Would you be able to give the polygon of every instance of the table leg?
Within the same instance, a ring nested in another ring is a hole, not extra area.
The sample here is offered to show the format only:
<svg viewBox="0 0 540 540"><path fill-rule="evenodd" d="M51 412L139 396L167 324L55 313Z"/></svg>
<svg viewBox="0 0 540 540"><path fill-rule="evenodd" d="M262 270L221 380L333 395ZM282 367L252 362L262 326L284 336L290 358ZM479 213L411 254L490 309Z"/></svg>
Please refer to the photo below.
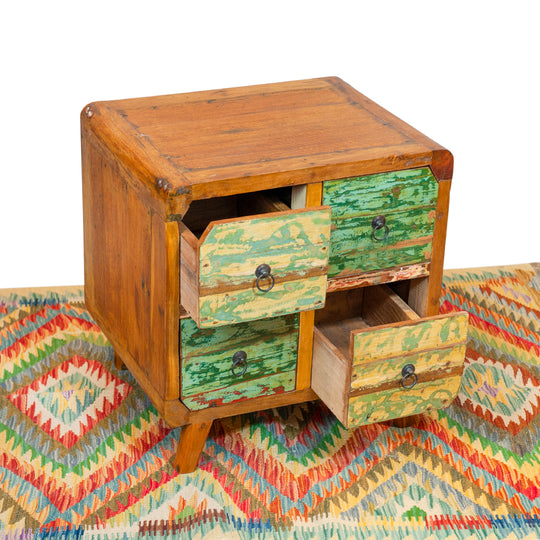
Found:
<svg viewBox="0 0 540 540"><path fill-rule="evenodd" d="M212 425L212 421L190 424L183 426L180 434L179 443L176 455L173 461L173 465L179 474L192 473L196 468L203 449L209 432Z"/></svg>

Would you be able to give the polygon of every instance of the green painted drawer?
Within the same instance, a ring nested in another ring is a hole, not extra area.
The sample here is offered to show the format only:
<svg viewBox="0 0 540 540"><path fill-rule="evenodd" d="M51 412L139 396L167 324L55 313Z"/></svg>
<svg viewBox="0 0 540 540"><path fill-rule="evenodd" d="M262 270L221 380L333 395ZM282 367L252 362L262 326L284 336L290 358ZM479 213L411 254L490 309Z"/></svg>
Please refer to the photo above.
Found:
<svg viewBox="0 0 540 540"><path fill-rule="evenodd" d="M383 287L373 287L364 292L364 305L358 317L350 317L341 321L331 320L316 326L314 338L312 387L345 427L353 427L417 414L429 409L436 409L448 406L455 397L460 387L465 354L468 316L465 311L421 319L394 293ZM370 314L369 309L380 310L376 315ZM371 324L382 320L388 320L387 324Z"/></svg>
<svg viewBox="0 0 540 540"><path fill-rule="evenodd" d="M323 203L332 207L332 218L328 277L340 277L429 261L431 257L433 232L438 190L438 184L428 167L325 182L323 186ZM375 232L371 222L378 216L384 216L389 233L383 240L386 230L383 226Z"/></svg>
<svg viewBox="0 0 540 540"><path fill-rule="evenodd" d="M191 318L181 319L181 400L192 411L257 397L271 395L295 390L299 322L297 313L285 316L201 330ZM246 361L234 364L233 356L239 351L246 353Z"/></svg>
<svg viewBox="0 0 540 540"><path fill-rule="evenodd" d="M182 232L181 257L181 293L183 305L201 328L206 328L283 315L323 307L325 298L327 278L330 228L330 210L327 206L306 209L278 212L211 222L198 240L185 227ZM268 265L272 276L257 278L257 269L262 265Z"/></svg>

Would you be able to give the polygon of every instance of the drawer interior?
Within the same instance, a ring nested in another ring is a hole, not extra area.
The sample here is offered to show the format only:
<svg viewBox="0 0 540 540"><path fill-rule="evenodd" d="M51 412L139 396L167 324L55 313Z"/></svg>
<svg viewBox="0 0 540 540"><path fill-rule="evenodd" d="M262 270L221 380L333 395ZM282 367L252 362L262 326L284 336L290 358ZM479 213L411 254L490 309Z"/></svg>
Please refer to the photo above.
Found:
<svg viewBox="0 0 540 540"><path fill-rule="evenodd" d="M375 286L332 292L327 295L325 308L315 311L315 327L346 357L350 356L351 332L364 328L405 321L414 321L420 318L416 313L396 292L386 285Z"/></svg>
<svg viewBox="0 0 540 540"><path fill-rule="evenodd" d="M291 210L291 204L292 188L279 188L251 193L245 193L229 196L198 200L192 201L188 210L182 220L184 224L198 240L211 222L260 214L264 214Z"/></svg>

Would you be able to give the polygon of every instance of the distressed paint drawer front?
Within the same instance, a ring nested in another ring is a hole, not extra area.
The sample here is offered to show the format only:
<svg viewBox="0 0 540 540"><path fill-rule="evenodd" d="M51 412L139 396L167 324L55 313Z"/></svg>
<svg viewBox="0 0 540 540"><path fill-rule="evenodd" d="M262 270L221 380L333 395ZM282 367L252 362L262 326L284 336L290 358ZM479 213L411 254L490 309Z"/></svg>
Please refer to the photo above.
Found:
<svg viewBox="0 0 540 540"><path fill-rule="evenodd" d="M328 277L339 277L400 266L428 262L431 257L433 232L438 191L438 184L428 167L325 182L323 188L323 203L332 206L332 219ZM376 241L373 237L372 220L378 216L384 216L389 233L383 240L386 231L383 227L375 232Z"/></svg>
<svg viewBox="0 0 540 540"><path fill-rule="evenodd" d="M347 422L348 426L356 426L416 414L429 409L436 409L448 406L456 396L460 386L466 345L467 315L460 313L455 315L438 316L404 324L352 332L353 355L350 393ZM405 365L414 365L414 375L406 377L401 373Z"/></svg>
<svg viewBox="0 0 540 540"><path fill-rule="evenodd" d="M190 410L197 410L252 398L276 394L294 390L298 347L298 334L299 324L297 314L209 329L200 329L191 318L181 319L181 399ZM233 372L233 355L239 351L244 351L247 356L246 364L238 364Z"/></svg>
<svg viewBox="0 0 540 540"><path fill-rule="evenodd" d="M330 226L330 208L318 208L271 213L257 216L211 222L199 241L195 272L198 276L191 280L193 290L189 291L187 296L193 297L192 307L184 305L201 328L238 323L319 308L324 305L327 278ZM270 267L272 277L263 277L257 286L256 269L263 264Z"/></svg>
<svg viewBox="0 0 540 540"><path fill-rule="evenodd" d="M321 326L315 328L313 356L312 388L346 427L351 427L393 419L447 406L456 396L460 386L465 354L468 314L463 312L424 318L420 318L410 310L388 310L400 318L404 313L408 320L368 327L363 316L332 323L332 331ZM413 375L406 376L402 373L405 366L415 366Z"/></svg>

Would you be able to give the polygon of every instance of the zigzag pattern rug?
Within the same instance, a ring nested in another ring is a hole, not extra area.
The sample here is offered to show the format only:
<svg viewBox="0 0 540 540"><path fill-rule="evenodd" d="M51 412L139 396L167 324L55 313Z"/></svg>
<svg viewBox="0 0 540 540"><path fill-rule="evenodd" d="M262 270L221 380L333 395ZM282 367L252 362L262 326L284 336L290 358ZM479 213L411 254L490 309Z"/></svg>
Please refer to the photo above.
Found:
<svg viewBox="0 0 540 540"><path fill-rule="evenodd" d="M81 288L0 291L0 539L47 538L259 538L263 539L316 538L426 539L435 538L540 538L540 265L522 266L446 272L442 311L467 310L471 317L463 384L457 400L447 409L426 414L414 425L403 429L386 422L348 431L318 402L215 421L197 471L180 477L170 465L180 430L169 430L129 373L114 368L112 349L84 307Z"/></svg>

